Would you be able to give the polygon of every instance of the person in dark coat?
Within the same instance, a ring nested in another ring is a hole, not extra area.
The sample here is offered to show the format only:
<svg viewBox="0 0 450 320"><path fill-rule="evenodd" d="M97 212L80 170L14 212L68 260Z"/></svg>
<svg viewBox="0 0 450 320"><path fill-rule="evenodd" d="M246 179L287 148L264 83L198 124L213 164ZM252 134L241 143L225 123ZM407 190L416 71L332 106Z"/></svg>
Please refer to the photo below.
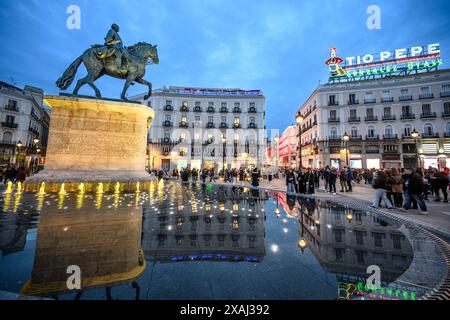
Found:
<svg viewBox="0 0 450 320"><path fill-rule="evenodd" d="M260 173L256 167L253 170L251 175L252 179L252 183L251 183L253 187L258 187L259 185Z"/></svg>
<svg viewBox="0 0 450 320"><path fill-rule="evenodd" d="M422 196L424 185L423 178L420 172L420 170L414 171L410 169L405 169L405 177L406 175L404 193L405 191L405 198L404 209L408 210L410 209L411 199L414 199L422 210L422 214L427 214L427 208Z"/></svg>

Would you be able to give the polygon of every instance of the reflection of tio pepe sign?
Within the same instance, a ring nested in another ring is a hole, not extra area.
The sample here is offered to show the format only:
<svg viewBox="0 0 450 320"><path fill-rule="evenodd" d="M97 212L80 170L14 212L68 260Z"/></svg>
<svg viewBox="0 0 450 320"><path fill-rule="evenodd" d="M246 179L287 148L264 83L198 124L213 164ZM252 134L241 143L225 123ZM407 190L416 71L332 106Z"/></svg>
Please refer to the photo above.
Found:
<svg viewBox="0 0 450 320"><path fill-rule="evenodd" d="M373 299L389 299L416 300L415 292L412 292L404 290L382 287L378 289L372 288L371 290L368 285L362 282L358 282L355 289L355 284L351 283L340 283L344 285L341 288L343 287L346 294L345 298L350 299L352 295L364 296L367 295Z"/></svg>

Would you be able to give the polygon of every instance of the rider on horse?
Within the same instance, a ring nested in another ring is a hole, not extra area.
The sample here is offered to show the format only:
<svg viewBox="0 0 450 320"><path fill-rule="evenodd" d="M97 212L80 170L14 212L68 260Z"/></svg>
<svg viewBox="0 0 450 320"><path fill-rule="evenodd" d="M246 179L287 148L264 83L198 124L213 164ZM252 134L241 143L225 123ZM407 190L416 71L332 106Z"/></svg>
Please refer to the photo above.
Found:
<svg viewBox="0 0 450 320"><path fill-rule="evenodd" d="M122 70L127 68L127 64L130 57L129 53L123 46L123 44L121 39L118 33L119 31L119 27L116 23L112 24L112 25L105 38L105 45L109 48L113 48L115 52L115 54L118 60L121 64L119 67Z"/></svg>

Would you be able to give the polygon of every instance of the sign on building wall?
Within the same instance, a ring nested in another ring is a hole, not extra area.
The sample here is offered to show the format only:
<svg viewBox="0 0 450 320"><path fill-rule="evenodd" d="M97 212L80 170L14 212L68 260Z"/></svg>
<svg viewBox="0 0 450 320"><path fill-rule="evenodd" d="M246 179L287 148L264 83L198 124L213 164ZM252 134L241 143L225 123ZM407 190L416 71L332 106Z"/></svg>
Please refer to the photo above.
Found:
<svg viewBox="0 0 450 320"><path fill-rule="evenodd" d="M336 48L330 48L330 58L325 62L329 68L329 82L334 82L363 80L379 78L396 75L407 75L412 73L427 72L433 71L442 65L442 59L440 53L440 47L439 43L435 43L422 46L417 46L409 48L402 48L391 51L385 51L375 54L366 54L359 56L354 56L343 58L338 57Z"/></svg>

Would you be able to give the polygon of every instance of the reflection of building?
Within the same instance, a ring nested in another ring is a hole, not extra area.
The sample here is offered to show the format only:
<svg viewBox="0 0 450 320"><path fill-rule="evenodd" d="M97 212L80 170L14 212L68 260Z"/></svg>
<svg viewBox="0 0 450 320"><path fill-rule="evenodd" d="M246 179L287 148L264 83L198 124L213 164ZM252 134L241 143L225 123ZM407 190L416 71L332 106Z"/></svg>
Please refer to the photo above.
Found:
<svg viewBox="0 0 450 320"><path fill-rule="evenodd" d="M140 100L150 105L155 111L155 116L149 134L150 157L148 162L151 168L170 170L187 166L198 168L203 164L208 167L220 170L224 162L227 168L254 165L261 166L264 160L265 116L264 105L265 99L261 90L219 89L190 88L176 87L165 88L153 91L152 97L147 101L143 101L143 94L132 98L136 100ZM223 148L222 136L226 136L226 146ZM211 138L215 139L210 144L206 144ZM225 148L225 158L223 162L223 154Z"/></svg>
<svg viewBox="0 0 450 320"><path fill-rule="evenodd" d="M261 260L265 256L264 237L264 217L263 202L267 196L262 190L236 187L232 188L219 187L214 201L209 199L206 191L195 198L191 198L184 192L177 196L178 206L172 211L166 210L155 213L148 208L144 221L144 231L143 246L146 258L163 262L192 261L198 260L217 261L245 261L256 262Z"/></svg>
<svg viewBox="0 0 450 320"><path fill-rule="evenodd" d="M299 110L304 116L302 124L302 162L305 167L341 166L345 163L346 156L342 136L346 133L351 137L348 146L350 166L358 168L403 167L416 166L416 146L410 134L414 129L418 131L421 139L418 150L422 165L426 167L431 166L450 167L450 69L419 74L341 83L330 83L317 87Z"/></svg>
<svg viewBox="0 0 450 320"><path fill-rule="evenodd" d="M404 273L411 263L413 256L413 250L408 240L396 227L389 225L379 218L361 211L355 211L332 204L317 204L312 209L302 205L299 220L304 222L300 231L308 242L308 246L320 263L327 271L342 275L367 276L366 271L369 265L380 265L382 281L392 282Z"/></svg>
<svg viewBox="0 0 450 320"><path fill-rule="evenodd" d="M142 216L141 209L125 206L114 209L108 209L104 208L100 211L95 208L99 201L95 205L93 200L86 200L81 209L74 209L77 204L73 202L67 204L72 210L58 210L54 204L50 207L45 207L41 214L37 234L36 249L32 273L30 279L26 282L21 291L23 295L57 295L76 291L67 289L67 280L69 276L67 272L68 267L74 265L79 267L81 271L81 290L85 290L94 287L106 287L108 298L111 286L124 283L131 282L145 270L146 265L141 246ZM78 199L78 204L83 199ZM81 296L82 291L77 294Z"/></svg>
<svg viewBox="0 0 450 320"><path fill-rule="evenodd" d="M45 152L47 142L49 121L49 115L43 106L43 90L29 86L21 89L0 81L0 114L1 118L0 143L0 165L3 167L7 165L16 163L25 164L26 167L34 167L44 160L41 157ZM22 146L19 150L16 145L20 141ZM38 145L33 141L39 139Z"/></svg>

